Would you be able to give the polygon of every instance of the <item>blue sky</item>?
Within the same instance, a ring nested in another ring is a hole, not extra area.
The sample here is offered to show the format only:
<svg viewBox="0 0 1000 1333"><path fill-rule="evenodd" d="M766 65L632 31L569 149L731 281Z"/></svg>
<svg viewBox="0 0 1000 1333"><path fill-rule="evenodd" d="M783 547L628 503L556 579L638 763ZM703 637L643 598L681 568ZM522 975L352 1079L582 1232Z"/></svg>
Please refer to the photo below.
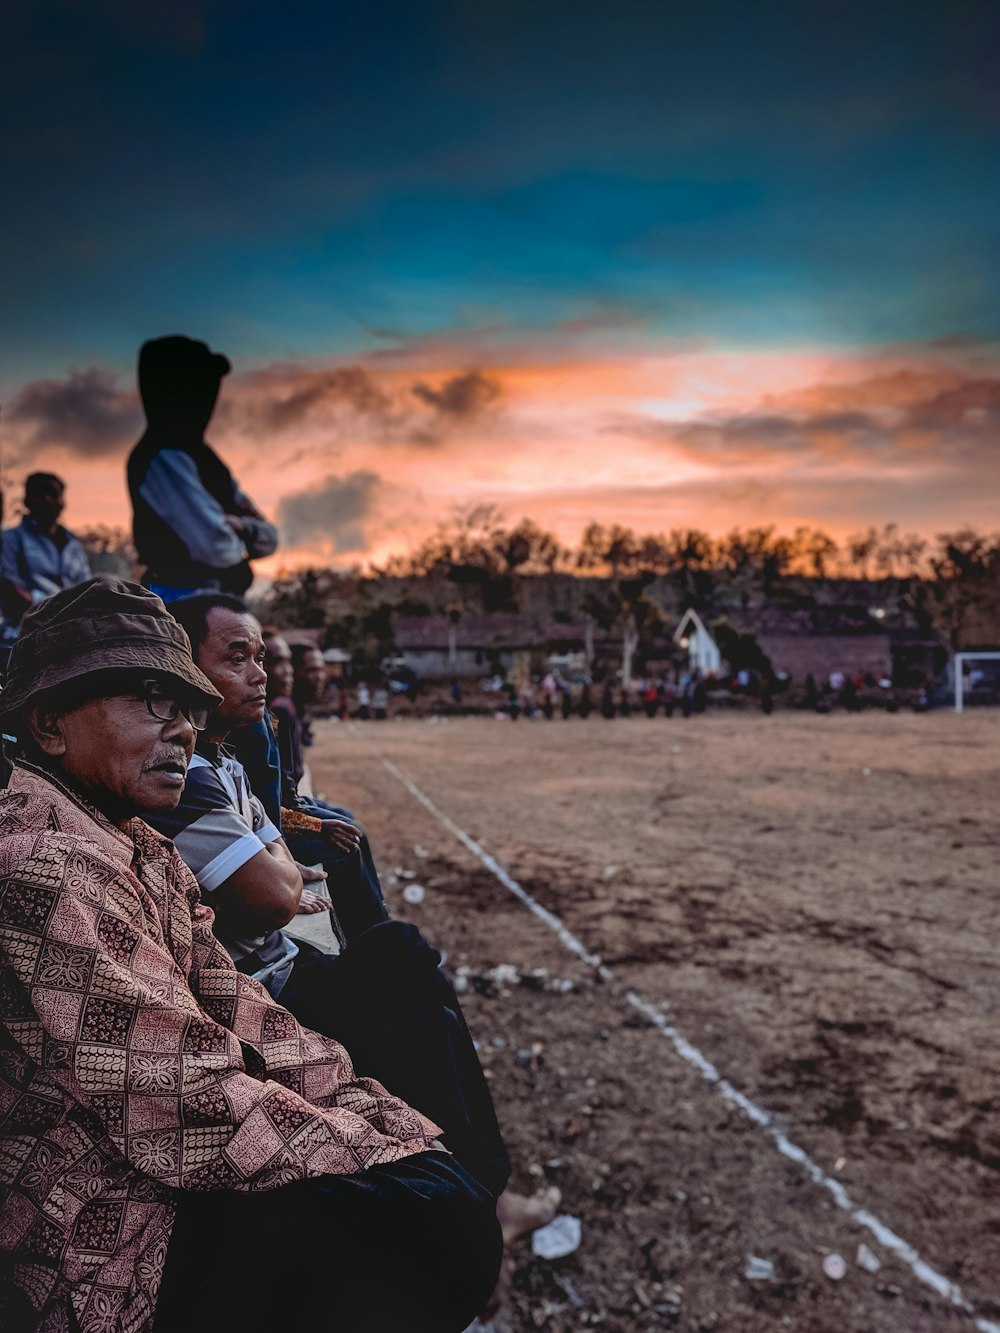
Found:
<svg viewBox="0 0 1000 1333"><path fill-rule="evenodd" d="M0 164L6 189L0 228L0 397L15 423L20 396L37 383L67 386L70 369L116 377L114 393L127 393L138 343L159 333L184 331L225 349L240 370L351 364L407 364L417 373L595 354L608 358L666 355L679 346L730 353L884 357L886 349L948 342L978 349L971 375L994 374L1000 300L999 8L982 0L922 3L624 0L367 0L363 3L195 3L191 0L14 0L5 24L6 63L0 93Z"/></svg>
<svg viewBox="0 0 1000 1333"><path fill-rule="evenodd" d="M379 337L494 322L541 327L597 309L633 309L664 332L721 339L871 342L997 331L1000 176L996 169L1000 11L988 4L538 3L190 4L42 3L17 4L3 91L5 337L22 374L94 355L120 362L149 331L198 323L241 356L317 355L378 345Z"/></svg>

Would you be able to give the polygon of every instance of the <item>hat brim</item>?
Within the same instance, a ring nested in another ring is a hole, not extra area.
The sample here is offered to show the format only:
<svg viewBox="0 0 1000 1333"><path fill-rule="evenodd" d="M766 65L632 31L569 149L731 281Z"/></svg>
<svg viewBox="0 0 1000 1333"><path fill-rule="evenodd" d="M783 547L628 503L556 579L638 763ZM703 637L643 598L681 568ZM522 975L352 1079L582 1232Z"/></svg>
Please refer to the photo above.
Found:
<svg viewBox="0 0 1000 1333"><path fill-rule="evenodd" d="M77 655L71 663L49 662L37 672L28 687L18 691L5 690L0 695L0 722L22 715L27 706L47 692L93 679L95 686L102 677L123 672L153 676L175 683L187 698L196 699L214 709L223 697L179 645L166 641L155 645L118 642L95 646L92 651ZM95 698L101 692L95 689Z"/></svg>

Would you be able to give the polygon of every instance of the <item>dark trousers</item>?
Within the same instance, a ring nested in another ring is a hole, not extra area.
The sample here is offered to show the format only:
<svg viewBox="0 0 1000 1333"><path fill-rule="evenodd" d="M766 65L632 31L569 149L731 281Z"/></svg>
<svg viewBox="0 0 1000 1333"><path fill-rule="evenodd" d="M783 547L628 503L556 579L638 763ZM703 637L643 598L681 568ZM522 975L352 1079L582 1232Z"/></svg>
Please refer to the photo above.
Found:
<svg viewBox="0 0 1000 1333"><path fill-rule="evenodd" d="M496 1280L503 1252L493 1196L446 1153L428 1152L355 1174L312 1178L260 1193L181 1194L157 1308L154 1333L218 1333L221 1328L246 1333L273 1333L277 1329L334 1329L339 1333L460 1333L481 1310Z"/></svg>
<svg viewBox="0 0 1000 1333"><path fill-rule="evenodd" d="M431 1152L345 1176L324 1176L257 1193L181 1193L155 1323L155 1333L216 1333L221 1326L245 1333L273 1333L274 1328L330 1327L345 1333L460 1333L484 1306L499 1273L503 1248L494 1207L509 1178L510 1165L485 1079L453 988L439 966L440 956L409 923L385 921L363 932L339 955L324 954L304 941L279 1001L306 1026L336 1038L348 1049L358 1075L374 1078L440 1125L449 1153Z"/></svg>
<svg viewBox="0 0 1000 1333"><path fill-rule="evenodd" d="M325 954L302 941L289 978L279 1000L304 1026L336 1039L347 1048L358 1075L374 1078L441 1127L445 1146L497 1198L510 1176L510 1164L486 1081L454 988L439 966L440 956L413 925L387 921L364 932L339 955Z"/></svg>
<svg viewBox="0 0 1000 1333"><path fill-rule="evenodd" d="M319 861L326 870L342 947L340 955L328 955L301 941L290 977L278 999L304 1026L338 1040L349 1051L357 1073L372 1078L443 1127L445 1143L467 1169L498 1196L509 1178L510 1166L483 1071L453 987L440 968L440 956L413 926L390 921L367 837L356 852L337 852L321 834L289 834L288 843L297 860L308 865ZM323 818L342 813L334 808L310 799L310 811Z"/></svg>
<svg viewBox="0 0 1000 1333"><path fill-rule="evenodd" d="M359 877L355 919L379 918L350 939L340 955L328 955L303 942L279 1000L303 1025L335 1038L348 1049L358 1075L374 1078L440 1126L449 1155L433 1151L348 1176L325 1176L258 1193L178 1194L178 1211L157 1311L155 1333L214 1333L220 1327L253 1333L326 1324L345 1333L460 1333L484 1305L498 1275L503 1250L494 1207L509 1178L510 1165L487 1085L454 989L440 968L440 956L411 924L385 920L381 897L365 906Z"/></svg>
<svg viewBox="0 0 1000 1333"><path fill-rule="evenodd" d="M338 850L322 834L290 832L285 837L291 853L299 863L306 865L321 864L328 877L327 885L333 904L333 926L342 946L371 926L388 920L381 887L368 839L363 836L358 850L348 853ZM343 818L345 813L312 802L308 811L322 818Z"/></svg>

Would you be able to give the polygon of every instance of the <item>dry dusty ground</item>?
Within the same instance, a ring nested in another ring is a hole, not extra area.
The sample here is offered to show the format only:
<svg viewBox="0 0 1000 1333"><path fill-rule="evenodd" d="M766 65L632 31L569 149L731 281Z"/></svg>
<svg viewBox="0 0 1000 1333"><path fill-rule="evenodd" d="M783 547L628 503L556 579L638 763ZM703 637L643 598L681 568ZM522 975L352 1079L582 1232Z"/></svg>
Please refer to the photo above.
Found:
<svg viewBox="0 0 1000 1333"><path fill-rule="evenodd" d="M958 1282L980 1318L1000 1321L1000 965L998 961L1000 714L712 715L701 718L500 722L481 718L319 725L312 763L316 789L354 809L366 824L384 872L413 871L428 892L420 907L401 901L402 880L386 891L394 914L416 921L457 967L481 974L501 962L574 982L568 992L475 982L463 998L489 1072L522 1189L548 1178L562 1186L565 1210L583 1218L583 1242L576 1254L550 1264L519 1250L514 1307L498 1326L509 1332L587 1328L893 1333L975 1329L974 1319L931 1291L776 1149L767 1134L727 1103L622 996L629 986L652 1003L741 1090L775 1115L790 1138L941 1273ZM386 769L389 759L613 970L611 983L580 962ZM773 1281L751 1281L743 1274L749 1253L774 1262ZM831 1250L849 1262L843 1281L830 1281L820 1266ZM875 1275L855 1265L859 1241L883 1261ZM545 1043L537 1069L523 1059L533 1042Z"/></svg>

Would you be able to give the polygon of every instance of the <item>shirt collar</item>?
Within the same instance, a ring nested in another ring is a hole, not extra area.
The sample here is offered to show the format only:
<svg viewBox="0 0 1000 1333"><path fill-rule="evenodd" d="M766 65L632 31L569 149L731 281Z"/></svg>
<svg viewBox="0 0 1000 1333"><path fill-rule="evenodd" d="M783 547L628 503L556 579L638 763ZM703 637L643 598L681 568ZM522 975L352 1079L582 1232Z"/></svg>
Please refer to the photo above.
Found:
<svg viewBox="0 0 1000 1333"><path fill-rule="evenodd" d="M14 766L46 781L67 799L71 801L104 830L114 835L117 839L134 848L135 840L134 834L135 816L128 821L127 831L114 824L108 816L70 784L59 774L44 766L21 757L15 760Z"/></svg>
<svg viewBox="0 0 1000 1333"><path fill-rule="evenodd" d="M201 733L196 740L195 749L195 753L213 764L218 764L220 758L221 744L210 740Z"/></svg>
<svg viewBox="0 0 1000 1333"><path fill-rule="evenodd" d="M22 520L22 525L28 530L38 535L51 538L59 534L61 530L61 525L57 523L54 534L43 530L38 521L32 514L25 514Z"/></svg>

